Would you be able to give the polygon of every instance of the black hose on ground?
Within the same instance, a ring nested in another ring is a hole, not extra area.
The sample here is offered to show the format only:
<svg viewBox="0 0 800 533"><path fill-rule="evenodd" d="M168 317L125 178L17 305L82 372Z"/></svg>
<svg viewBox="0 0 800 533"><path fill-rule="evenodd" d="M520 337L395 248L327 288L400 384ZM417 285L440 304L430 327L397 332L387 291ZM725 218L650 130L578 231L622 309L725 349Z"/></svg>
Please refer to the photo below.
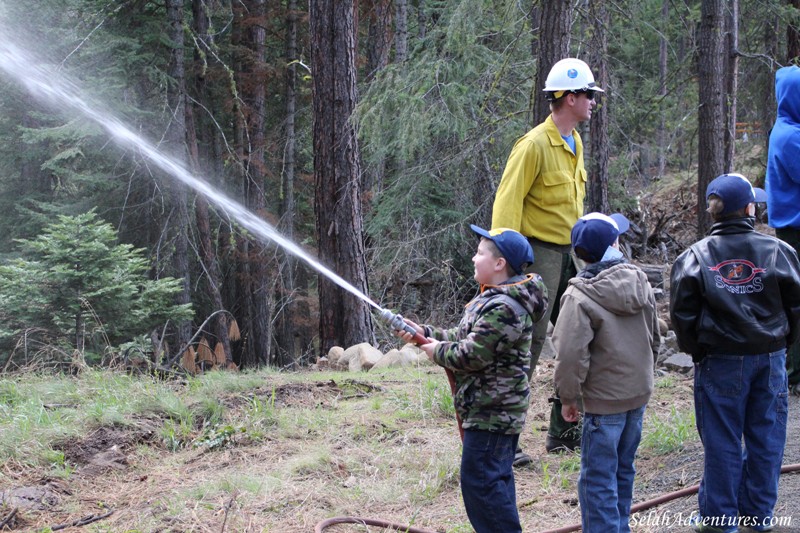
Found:
<svg viewBox="0 0 800 533"><path fill-rule="evenodd" d="M324 529L332 525L349 523L382 527L386 529L410 533L437 533L437 532L396 524L381 520L355 517L334 517L323 521L317 524L314 533L322 533ZM654 498L637 504L631 507L631 514L643 511L670 501L676 499L694 494L699 490L699 485L694 485L689 487ZM575 524L556 529L544 531L540 533L569 533L581 530L581 524ZM800 464L782 465L781 474L796 472L800 472Z"/></svg>
<svg viewBox="0 0 800 533"><path fill-rule="evenodd" d="M334 517L323 521L317 524L315 528L315 533L320 533L326 528L332 525L339 524L347 524L345 523L355 524L377 526L387 529L392 530L410 533L438 533L430 531L403 525L394 524L383 520L355 517Z"/></svg>

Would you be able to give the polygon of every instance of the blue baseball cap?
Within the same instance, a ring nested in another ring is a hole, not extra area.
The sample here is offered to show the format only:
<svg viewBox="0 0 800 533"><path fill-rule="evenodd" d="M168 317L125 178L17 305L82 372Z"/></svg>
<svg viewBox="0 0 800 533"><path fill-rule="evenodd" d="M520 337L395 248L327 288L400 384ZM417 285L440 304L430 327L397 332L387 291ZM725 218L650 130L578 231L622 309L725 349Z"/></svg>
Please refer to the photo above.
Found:
<svg viewBox="0 0 800 533"><path fill-rule="evenodd" d="M616 240L618 236L626 232L630 226L628 219L622 214L616 213L609 216L601 213L593 212L578 219L571 232L571 243L579 258L592 263L601 261L607 250Z"/></svg>
<svg viewBox="0 0 800 533"><path fill-rule="evenodd" d="M526 237L514 230L506 228L498 228L487 231L475 225L470 224L470 228L477 234L492 241L496 246L508 263L517 274L523 274L525 266L528 264L533 263L534 259L533 251Z"/></svg>
<svg viewBox="0 0 800 533"><path fill-rule="evenodd" d="M706 201L713 194L717 196L722 200L724 208L721 214L724 215L744 208L750 203L767 202L767 197L766 192L760 188L754 188L748 179L742 175L737 173L722 174L710 182L707 188L706 195Z"/></svg>

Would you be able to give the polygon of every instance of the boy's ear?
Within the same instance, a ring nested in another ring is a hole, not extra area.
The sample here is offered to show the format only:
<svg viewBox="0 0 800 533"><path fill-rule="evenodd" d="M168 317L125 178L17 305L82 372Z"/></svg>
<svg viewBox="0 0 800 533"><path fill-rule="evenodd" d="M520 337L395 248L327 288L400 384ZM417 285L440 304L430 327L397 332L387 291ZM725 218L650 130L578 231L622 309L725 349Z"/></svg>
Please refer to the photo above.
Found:
<svg viewBox="0 0 800 533"><path fill-rule="evenodd" d="M497 258L496 266L495 267L495 271L499 272L501 271L505 271L508 265L506 258L501 256Z"/></svg>

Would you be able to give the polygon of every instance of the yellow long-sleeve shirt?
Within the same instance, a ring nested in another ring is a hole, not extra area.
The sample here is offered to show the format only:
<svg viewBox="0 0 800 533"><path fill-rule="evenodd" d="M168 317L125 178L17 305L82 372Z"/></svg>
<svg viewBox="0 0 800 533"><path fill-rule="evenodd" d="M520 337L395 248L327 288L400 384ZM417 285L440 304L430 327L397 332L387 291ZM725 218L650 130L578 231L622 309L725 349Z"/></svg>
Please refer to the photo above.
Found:
<svg viewBox="0 0 800 533"><path fill-rule="evenodd" d="M550 115L546 120L531 130L516 142L510 154L494 200L492 220L492 228L512 228L527 236L546 242L562 245L570 244L571 229L583 212L587 174L584 166L582 141L577 131L573 130L575 142L575 154L561 136Z"/></svg>

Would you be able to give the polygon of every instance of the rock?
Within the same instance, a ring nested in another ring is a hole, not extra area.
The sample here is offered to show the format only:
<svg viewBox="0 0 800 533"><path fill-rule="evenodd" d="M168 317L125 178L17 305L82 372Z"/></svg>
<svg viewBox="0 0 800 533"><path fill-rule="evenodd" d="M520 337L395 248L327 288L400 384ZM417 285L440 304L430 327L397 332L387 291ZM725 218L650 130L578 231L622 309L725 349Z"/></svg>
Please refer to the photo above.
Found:
<svg viewBox="0 0 800 533"><path fill-rule="evenodd" d="M550 336L548 335L545 339L540 355L540 360L549 359L555 359L557 355L553 344Z"/></svg>
<svg viewBox="0 0 800 533"><path fill-rule="evenodd" d="M0 507L7 509L19 508L22 509L45 510L54 507L60 503L61 499L57 492L46 486L29 486L13 488L4 491L0 491Z"/></svg>
<svg viewBox="0 0 800 533"><path fill-rule="evenodd" d="M676 352L672 349L668 347L664 344L663 339L657 354L656 362L656 366L663 366L664 362L671 356Z"/></svg>
<svg viewBox="0 0 800 533"><path fill-rule="evenodd" d="M125 454L123 454L117 445L113 445L112 447L105 451L97 453L93 456L88 464L81 469L82 474L87 475L97 475L108 470L118 470L125 469L128 465L128 460Z"/></svg>
<svg viewBox="0 0 800 533"><path fill-rule="evenodd" d="M419 347L413 343L407 343L399 349L391 349L376 363L373 369L395 367L418 366L431 366L435 365Z"/></svg>
<svg viewBox="0 0 800 533"><path fill-rule="evenodd" d="M665 368L686 374L692 371L694 367L694 364L691 357L687 354L680 352L679 353L675 353L667 358L664 363Z"/></svg>
<svg viewBox="0 0 800 533"><path fill-rule="evenodd" d="M669 330L666 334L662 335L663 346L667 349L669 349L676 353L681 351L678 345L676 334L673 330Z"/></svg>
<svg viewBox="0 0 800 533"><path fill-rule="evenodd" d="M663 319L662 318L658 318L658 320L659 332L662 338L666 336L669 330L667 322Z"/></svg>
<svg viewBox="0 0 800 533"><path fill-rule="evenodd" d="M383 355L377 363L373 366L373 370L383 368L405 367L414 364L416 357L408 351L402 351L396 348L390 350Z"/></svg>
<svg viewBox="0 0 800 533"><path fill-rule="evenodd" d="M382 352L368 343L364 342L353 346L345 350L343 355L339 361L341 366L347 360L347 367L350 372L356 372L364 370L368 370L374 366L383 356Z"/></svg>
<svg viewBox="0 0 800 533"><path fill-rule="evenodd" d="M404 360L404 356L401 351L395 348L390 350L384 354L372 368L374 370L382 368L397 367L407 366L408 362Z"/></svg>
<svg viewBox="0 0 800 533"><path fill-rule="evenodd" d="M344 348L337 346L332 346L329 350L327 358L330 368L338 370L343 370L347 368L347 362L341 363L340 362L344 354Z"/></svg>
<svg viewBox="0 0 800 533"><path fill-rule="evenodd" d="M411 343L407 343L401 348L401 352L408 352L411 356L415 358L415 363L423 365L427 365L431 366L436 365L428 357L426 353L419 348L416 344Z"/></svg>
<svg viewBox="0 0 800 533"><path fill-rule="evenodd" d="M669 277L664 275L668 266L660 264L637 264L646 275L651 286L655 289L665 289L665 278Z"/></svg>

